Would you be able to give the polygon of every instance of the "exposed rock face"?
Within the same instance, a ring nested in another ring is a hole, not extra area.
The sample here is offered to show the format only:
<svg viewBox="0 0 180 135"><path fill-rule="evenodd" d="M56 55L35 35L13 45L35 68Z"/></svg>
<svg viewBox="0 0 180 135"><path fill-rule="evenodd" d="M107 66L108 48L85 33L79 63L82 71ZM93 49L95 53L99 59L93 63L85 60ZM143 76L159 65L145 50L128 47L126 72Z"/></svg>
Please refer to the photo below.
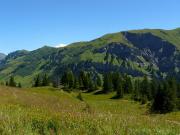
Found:
<svg viewBox="0 0 180 135"><path fill-rule="evenodd" d="M158 67L161 72L168 72L173 70L176 66L180 64L179 61L178 56L179 58L179 52L174 45L160 38L155 36L150 33L142 34L134 34L126 32L124 34L128 41L130 42L137 48L141 51L141 55L150 63L154 64Z"/></svg>

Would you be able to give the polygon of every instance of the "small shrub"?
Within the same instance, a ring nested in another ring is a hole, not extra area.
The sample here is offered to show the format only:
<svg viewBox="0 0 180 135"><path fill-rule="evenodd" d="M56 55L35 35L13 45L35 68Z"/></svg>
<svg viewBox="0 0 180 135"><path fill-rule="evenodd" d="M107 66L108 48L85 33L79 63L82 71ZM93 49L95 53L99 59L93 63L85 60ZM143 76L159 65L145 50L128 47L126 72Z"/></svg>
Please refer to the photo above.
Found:
<svg viewBox="0 0 180 135"><path fill-rule="evenodd" d="M77 97L77 99L81 100L79 101L84 101L82 96L80 92Z"/></svg>

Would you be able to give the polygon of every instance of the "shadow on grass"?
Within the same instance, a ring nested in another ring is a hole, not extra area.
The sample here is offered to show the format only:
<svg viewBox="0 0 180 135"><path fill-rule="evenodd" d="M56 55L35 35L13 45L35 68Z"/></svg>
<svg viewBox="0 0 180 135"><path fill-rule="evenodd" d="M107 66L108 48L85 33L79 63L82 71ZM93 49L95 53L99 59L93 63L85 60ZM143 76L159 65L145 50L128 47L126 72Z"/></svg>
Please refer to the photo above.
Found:
<svg viewBox="0 0 180 135"><path fill-rule="evenodd" d="M103 92L105 91L100 90L98 91L97 91L93 94L95 95L104 94L108 94Z"/></svg>
<svg viewBox="0 0 180 135"><path fill-rule="evenodd" d="M124 98L117 95L114 96L109 99L121 99Z"/></svg>

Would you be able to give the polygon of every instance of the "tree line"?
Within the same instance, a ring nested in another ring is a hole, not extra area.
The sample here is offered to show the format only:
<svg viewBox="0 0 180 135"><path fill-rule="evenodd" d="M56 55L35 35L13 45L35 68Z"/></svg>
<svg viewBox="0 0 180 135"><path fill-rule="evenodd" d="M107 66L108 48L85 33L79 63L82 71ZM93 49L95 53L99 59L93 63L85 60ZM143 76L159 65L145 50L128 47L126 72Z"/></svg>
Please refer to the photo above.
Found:
<svg viewBox="0 0 180 135"><path fill-rule="evenodd" d="M20 82L18 83L16 82L14 76L11 76L5 83L3 82L0 83L0 85L4 85L12 87L17 87L21 88L22 86Z"/></svg>
<svg viewBox="0 0 180 135"><path fill-rule="evenodd" d="M140 79L136 79L129 76L125 74L121 74L118 72L113 72L105 73L102 77L101 75L90 72L81 71L79 74L75 74L70 70L69 70L63 74L60 80L59 84L64 86L64 88L69 90L78 89L79 89L83 91L93 92L91 91L101 90L101 93L106 93L115 92L116 94L111 98L117 99L122 98L125 96L123 95L128 95L134 100L139 102L143 104L149 103L150 105L150 110L153 112L161 113L165 113L180 109L180 84L175 78L171 77L167 78L163 80L158 80L154 78L151 78L151 79L146 76ZM56 86L58 85L53 85Z"/></svg>
<svg viewBox="0 0 180 135"><path fill-rule="evenodd" d="M49 86L50 84L50 80L47 74L41 74L43 75L39 74L33 79L33 82L32 87L38 87L45 86Z"/></svg>
<svg viewBox="0 0 180 135"><path fill-rule="evenodd" d="M101 75L97 73L82 71L77 74L75 74L70 70L65 71L62 76L55 79L50 79L47 74L40 74L36 76L33 80L32 87L37 87L53 85L55 87L63 87L64 90L72 91L75 90L79 90L89 92L93 92L93 91L106 94L106 93L115 92L116 94L111 98L115 99L119 99L122 98L126 95L131 97L131 99L139 102L143 104L149 103L150 105L150 109L152 112L161 113L165 113L173 111L179 109L180 111L180 84L175 78L171 77L169 77L163 80L158 80L154 78L149 78L146 76L140 79L134 78L125 74L121 74L118 72L111 72ZM21 87L21 83L16 83L13 76L6 82L7 87L8 86L15 87Z"/></svg>

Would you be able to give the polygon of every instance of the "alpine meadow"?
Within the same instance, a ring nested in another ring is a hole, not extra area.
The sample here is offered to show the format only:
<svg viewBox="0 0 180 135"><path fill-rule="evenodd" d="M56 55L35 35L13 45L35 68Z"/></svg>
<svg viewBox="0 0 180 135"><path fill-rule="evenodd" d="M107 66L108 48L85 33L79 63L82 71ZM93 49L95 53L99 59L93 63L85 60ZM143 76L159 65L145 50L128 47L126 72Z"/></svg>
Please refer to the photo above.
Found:
<svg viewBox="0 0 180 135"><path fill-rule="evenodd" d="M8 0L6 1L0 1L0 16L2 16L2 21L0 35L0 135L180 135L180 27L180 18L177 13L180 12L178 7L179 1L174 0L145 2L140 0L135 2L133 1L102 0L98 1L92 0L87 0L83 1L79 0L72 1L56 0L48 1L38 0L32 0L26 1L18 0L12 1Z"/></svg>

